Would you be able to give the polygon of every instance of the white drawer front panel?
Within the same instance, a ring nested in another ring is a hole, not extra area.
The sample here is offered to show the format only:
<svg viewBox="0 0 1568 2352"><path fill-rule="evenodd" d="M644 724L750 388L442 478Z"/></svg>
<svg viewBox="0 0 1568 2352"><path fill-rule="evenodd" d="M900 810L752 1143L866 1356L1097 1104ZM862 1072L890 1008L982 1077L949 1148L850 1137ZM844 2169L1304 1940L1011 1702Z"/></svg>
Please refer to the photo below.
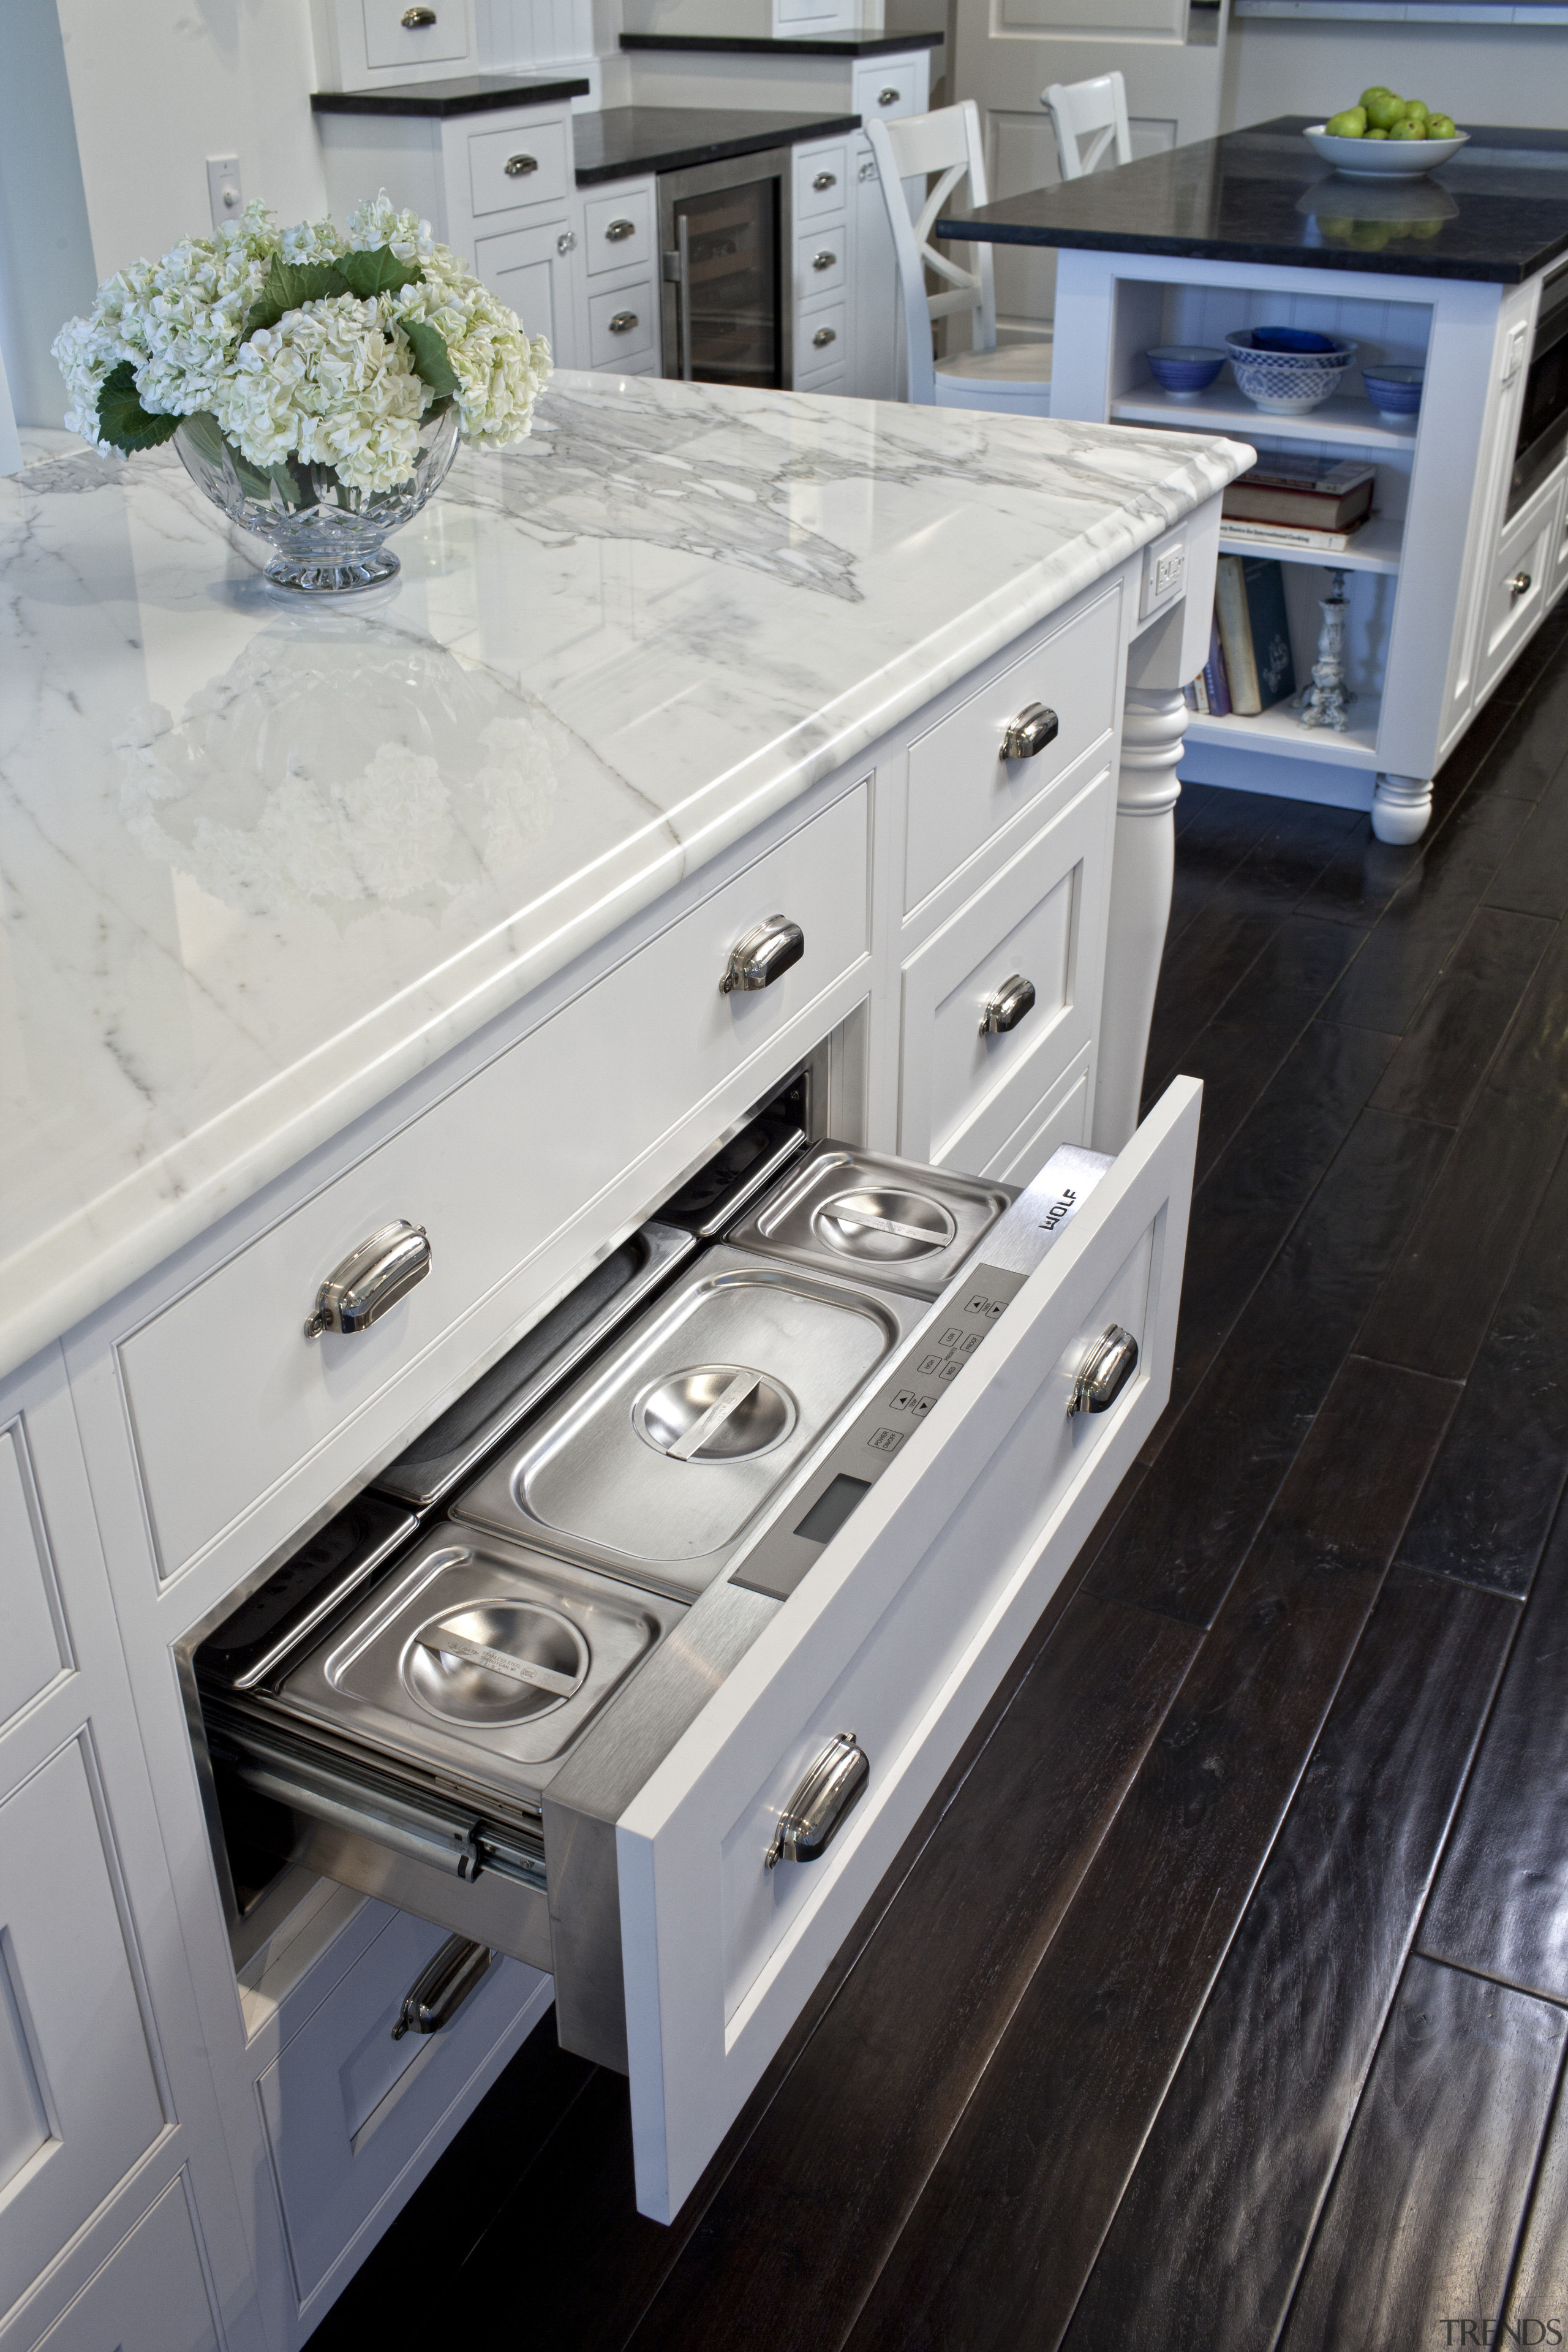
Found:
<svg viewBox="0 0 1568 2352"><path fill-rule="evenodd" d="M809 388L822 377L844 368L846 351L846 305L841 301L805 312L796 321L795 342L795 377L797 387Z"/></svg>
<svg viewBox="0 0 1568 2352"><path fill-rule="evenodd" d="M164 2117L83 1754L74 1741L50 1759L0 1806L0 2312L8 2307L163 2130Z"/></svg>
<svg viewBox="0 0 1568 2352"><path fill-rule="evenodd" d="M89 2280L39 2343L36 2352L219 2352L220 2339L210 2304L183 2175L173 2182Z"/></svg>
<svg viewBox="0 0 1568 2352"><path fill-rule="evenodd" d="M447 1931L400 1912L263 2074L258 2088L298 2296L303 2304L353 2241L502 2035L542 2002L548 1980L516 1961L498 1961L448 2023L437 2033L392 2039L404 1997L447 1939Z"/></svg>
<svg viewBox="0 0 1568 2352"><path fill-rule="evenodd" d="M1110 731L1115 719L1120 597L1116 592L1103 597L940 721L910 748L904 906L908 913ZM1008 725L1034 702L1055 710L1059 727L1055 740L1032 758L1005 761L999 751Z"/></svg>
<svg viewBox="0 0 1568 2352"><path fill-rule="evenodd" d="M470 133L468 141L468 173L472 208L476 216L564 200L573 183L570 163L570 124L566 121L527 122L510 129Z"/></svg>
<svg viewBox="0 0 1568 2352"><path fill-rule="evenodd" d="M1034 1105L1026 1118L984 1167L974 1172L1022 1186L1031 1181L1059 1145L1089 1145L1090 1050L1087 1048L1043 1100Z"/></svg>
<svg viewBox="0 0 1568 2352"><path fill-rule="evenodd" d="M120 1343L119 1354L162 1573L174 1573L344 1426L556 1234L574 1222L674 1124L718 1089L866 954L868 939L868 787L863 784L744 870L528 1036ZM369 1330L306 1340L302 1328L322 1279L362 1240L400 1217L429 1230L431 1273ZM782 910L804 928L805 957L766 991L724 996L718 986L732 945L756 923Z"/></svg>
<svg viewBox="0 0 1568 2352"><path fill-rule="evenodd" d="M1168 1392L1201 1089L1184 1079L1173 1086L1013 1301L966 1375L874 1486L790 1600L618 1822L617 1841L638 2205L661 2221L679 2209L915 1821L1163 1406ZM819 1860L765 1871L763 1857L777 1817L828 1733L857 1732L872 1763L865 1794ZM1085 1341L1113 1316L1139 1338L1140 1369L1107 1414L1068 1418L1066 1404Z"/></svg>
<svg viewBox="0 0 1568 2352"><path fill-rule="evenodd" d="M653 252L653 200L650 191L641 190L630 194L614 194L587 201L584 205L585 269L589 277L650 262Z"/></svg>
<svg viewBox="0 0 1568 2352"><path fill-rule="evenodd" d="M798 303L806 304L818 297L842 289L845 284L847 230L837 225L795 239L795 292Z"/></svg>
<svg viewBox="0 0 1568 2352"><path fill-rule="evenodd" d="M467 9L462 0L432 0L429 22L410 25L405 20L412 12L406 0L362 0L366 63L372 70L396 68L415 68L462 60L469 57L470 42Z"/></svg>
<svg viewBox="0 0 1568 2352"><path fill-rule="evenodd" d="M1477 691L1483 692L1506 667L1544 613L1550 598L1550 581L1563 519L1564 484L1561 478L1544 488L1510 525L1500 543L1487 593L1477 669Z"/></svg>
<svg viewBox="0 0 1568 2352"><path fill-rule="evenodd" d="M24 1423L19 1419L0 1429L0 1730L68 1664L68 1657L52 1562L49 1558L37 1495L27 1455ZM4 1757L0 1754L0 1790L5 1784Z"/></svg>
<svg viewBox="0 0 1568 2352"><path fill-rule="evenodd" d="M797 222L845 212L849 184L849 149L841 142L828 147L796 150L795 161L794 209Z"/></svg>
<svg viewBox="0 0 1568 2352"><path fill-rule="evenodd" d="M652 352L657 310L656 290L651 281L589 297L590 364L595 368L621 365L629 366Z"/></svg>
<svg viewBox="0 0 1568 2352"><path fill-rule="evenodd" d="M921 75L920 62L913 57L885 56L862 61L855 68L852 106L865 123L876 120L894 120L915 113L921 102Z"/></svg>

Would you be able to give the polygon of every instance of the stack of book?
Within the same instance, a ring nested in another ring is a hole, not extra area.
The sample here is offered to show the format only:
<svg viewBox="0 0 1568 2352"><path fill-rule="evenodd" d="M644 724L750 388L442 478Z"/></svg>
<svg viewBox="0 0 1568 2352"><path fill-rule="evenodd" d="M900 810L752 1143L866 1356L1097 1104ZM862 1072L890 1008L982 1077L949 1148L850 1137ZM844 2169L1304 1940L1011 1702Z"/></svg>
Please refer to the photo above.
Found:
<svg viewBox="0 0 1568 2352"><path fill-rule="evenodd" d="M1287 543L1330 555L1347 551L1372 514L1375 468L1354 459L1331 464L1320 457L1271 454L1231 484L1222 495L1222 528L1226 539L1262 545Z"/></svg>
<svg viewBox="0 0 1568 2352"><path fill-rule="evenodd" d="M1295 693L1296 678L1286 606L1283 567L1278 560L1226 553L1219 558L1215 612L1208 658L1199 677L1184 690L1190 709L1214 717L1258 715Z"/></svg>

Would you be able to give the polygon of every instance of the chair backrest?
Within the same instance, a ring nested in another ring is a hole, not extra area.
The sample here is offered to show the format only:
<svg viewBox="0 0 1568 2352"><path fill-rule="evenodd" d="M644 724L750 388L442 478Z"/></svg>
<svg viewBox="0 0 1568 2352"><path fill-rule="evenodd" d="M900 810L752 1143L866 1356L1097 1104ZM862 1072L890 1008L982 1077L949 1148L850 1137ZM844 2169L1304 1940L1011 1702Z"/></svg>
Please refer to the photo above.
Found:
<svg viewBox="0 0 1568 2352"><path fill-rule="evenodd" d="M975 266L968 270L930 244L931 226L942 212L953 209L954 190L967 179L966 206L977 207L988 202L978 110L973 100L923 115L892 121L873 121L867 125L890 224L900 275L908 362L908 398L916 404L933 404L936 397L931 326L934 320L967 311L972 319L972 348L993 351L996 341L992 250L987 241L965 248L975 257ZM915 214L902 184L910 180L927 181L937 175ZM942 283L939 292L927 292L927 270Z"/></svg>
<svg viewBox="0 0 1568 2352"><path fill-rule="evenodd" d="M1052 85L1042 93L1041 102L1051 114L1063 180L1074 180L1093 171L1112 146L1117 165L1132 162L1123 74L1119 70L1070 85Z"/></svg>

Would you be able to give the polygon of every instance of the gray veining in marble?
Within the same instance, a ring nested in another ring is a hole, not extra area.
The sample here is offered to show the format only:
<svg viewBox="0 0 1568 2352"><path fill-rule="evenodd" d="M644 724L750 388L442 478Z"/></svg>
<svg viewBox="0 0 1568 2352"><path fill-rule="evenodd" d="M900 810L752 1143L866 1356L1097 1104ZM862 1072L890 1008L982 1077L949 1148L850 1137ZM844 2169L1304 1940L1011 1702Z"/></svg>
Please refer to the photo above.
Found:
<svg viewBox="0 0 1568 2352"><path fill-rule="evenodd" d="M401 539L398 587L344 609L299 608L262 584L264 550L222 522L167 450L106 462L58 436L32 437L33 464L0 487L7 601L0 746L0 1372L15 1366L668 887L1222 487L1247 461L1237 445L1189 436L562 373L549 389L532 440L505 456L461 457L441 494Z"/></svg>

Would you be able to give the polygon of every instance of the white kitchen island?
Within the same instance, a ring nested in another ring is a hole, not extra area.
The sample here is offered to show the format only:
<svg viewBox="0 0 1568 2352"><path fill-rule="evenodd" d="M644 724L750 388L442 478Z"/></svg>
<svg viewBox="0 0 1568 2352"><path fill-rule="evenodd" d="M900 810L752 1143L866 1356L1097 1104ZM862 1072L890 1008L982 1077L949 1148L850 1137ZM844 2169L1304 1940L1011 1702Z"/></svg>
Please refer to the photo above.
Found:
<svg viewBox="0 0 1568 2352"><path fill-rule="evenodd" d="M503 1960L442 2032L395 2042L386 2022L442 1937L418 1915L317 1879L249 1942L231 1937L188 1709L190 1647L657 1208L795 1072L809 1073L815 1133L1021 1183L1064 1141L1120 1155L969 1378L878 1486L879 1513L838 1535L660 1769L668 1822L714 1856L713 1787L821 1703L852 1649L882 1682L941 1691L815 1876L758 1982L710 2014L703 1971L721 1940L715 1879L684 1903L692 1988L627 1956L627 2026L644 2210L672 2213L897 1849L1160 1409L1168 1378L1196 1105L1190 1087L1132 1133L1163 904L1183 683L1204 650L1222 488L1248 454L1220 440L562 375L520 452L460 463L400 547L400 583L337 611L281 602L166 451L121 466L56 442L0 492L12 615L0 732L0 1489L5 1636L0 1666L0 2344L286 2347L297 2347L552 1999L548 1975ZM1040 1492L1031 1415L1060 1415L1058 1367L1106 1297L1141 1330L1141 1375ZM405 1217L428 1233L429 1276L369 1330L303 1336L320 1281L365 1236ZM968 1583L915 1656L877 1628L920 1583L942 1526L963 1534ZM736 941L782 912L805 950L767 989L721 992ZM1021 973L1036 992L1027 1018L983 1034L985 1008ZM1057 714L1027 756L1002 757L1005 731L1036 703Z"/></svg>

